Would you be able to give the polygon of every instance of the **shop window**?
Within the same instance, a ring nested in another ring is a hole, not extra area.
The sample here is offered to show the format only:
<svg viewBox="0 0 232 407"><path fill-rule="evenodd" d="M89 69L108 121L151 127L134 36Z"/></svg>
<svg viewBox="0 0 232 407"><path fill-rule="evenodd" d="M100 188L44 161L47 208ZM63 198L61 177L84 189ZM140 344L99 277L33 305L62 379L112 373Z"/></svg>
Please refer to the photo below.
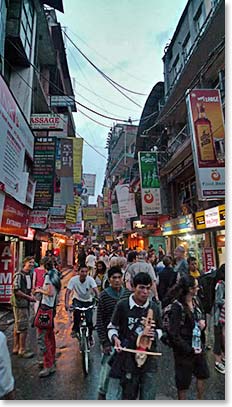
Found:
<svg viewBox="0 0 232 407"><path fill-rule="evenodd" d="M182 182L178 184L178 198L180 210L179 211L181 214L182 209L181 209L183 204L186 204L189 209L189 212L193 213L198 210L197 209L197 193L195 177L194 177L190 179Z"/></svg>
<svg viewBox="0 0 232 407"><path fill-rule="evenodd" d="M28 59L30 60L31 48L32 44L33 24L33 20L34 12L32 2L28 0L23 0L22 4L22 8L20 26L20 37L25 51Z"/></svg>

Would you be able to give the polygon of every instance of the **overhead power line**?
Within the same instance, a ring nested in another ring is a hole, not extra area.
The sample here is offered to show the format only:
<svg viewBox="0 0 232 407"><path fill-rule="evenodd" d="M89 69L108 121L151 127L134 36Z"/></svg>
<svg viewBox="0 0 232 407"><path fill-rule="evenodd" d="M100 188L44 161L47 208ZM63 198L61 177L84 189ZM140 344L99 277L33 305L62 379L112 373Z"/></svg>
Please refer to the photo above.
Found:
<svg viewBox="0 0 232 407"><path fill-rule="evenodd" d="M141 82L148 84L148 81L145 81L144 79L136 77L135 75L122 68L122 67L117 65L113 65L111 61L110 61L104 56L99 53L96 49L91 46L82 38L68 27L64 27L66 28L75 36L88 47L88 48L93 50L100 58L104 60L110 65L116 69L117 69L125 73L132 78L133 78L138 81Z"/></svg>
<svg viewBox="0 0 232 407"><path fill-rule="evenodd" d="M102 75L111 82L115 84L117 86L130 93L137 95L143 96L147 96L147 94L142 93L134 91L131 90L121 85L117 82L115 81L107 75L90 60L80 49L72 40L64 30L61 31L64 33L64 34L72 44L78 51L93 67Z"/></svg>

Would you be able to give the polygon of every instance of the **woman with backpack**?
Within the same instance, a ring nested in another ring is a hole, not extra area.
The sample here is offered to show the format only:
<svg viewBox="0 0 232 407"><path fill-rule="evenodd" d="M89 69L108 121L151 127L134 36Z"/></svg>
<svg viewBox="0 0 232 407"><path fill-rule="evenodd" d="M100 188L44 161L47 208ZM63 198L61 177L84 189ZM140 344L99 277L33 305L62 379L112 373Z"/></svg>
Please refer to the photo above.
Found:
<svg viewBox="0 0 232 407"><path fill-rule="evenodd" d="M199 289L198 280L191 276L186 275L180 278L179 282L171 289L170 295L173 301L170 309L169 318L169 324L168 333L170 337L170 342L173 349L175 368L175 378L178 395L179 400L186 400L186 392L189 388L192 380L192 374L197 378L197 399L202 399L204 390L204 380L209 378L209 370L206 359L203 343L203 332L205 328L205 320L204 315L196 298Z"/></svg>
<svg viewBox="0 0 232 407"><path fill-rule="evenodd" d="M46 377L55 372L55 360L56 346L54 330L54 320L56 312L57 297L61 288L61 284L59 276L56 269L54 269L52 260L48 259L45 263L46 275L45 273L44 283L42 288L36 288L34 292L36 294L41 292L42 296L38 311L39 312L40 308L45 311L53 309L52 316L52 322L51 327L43 328L45 329L38 328L38 340L40 351L43 355L43 370L40 370L39 377Z"/></svg>
<svg viewBox="0 0 232 407"><path fill-rule="evenodd" d="M215 358L215 369L220 373L225 374L225 335L223 335L225 327L225 264L222 264L218 270L217 275L217 283L215 289L215 293L214 316L214 348L213 350Z"/></svg>

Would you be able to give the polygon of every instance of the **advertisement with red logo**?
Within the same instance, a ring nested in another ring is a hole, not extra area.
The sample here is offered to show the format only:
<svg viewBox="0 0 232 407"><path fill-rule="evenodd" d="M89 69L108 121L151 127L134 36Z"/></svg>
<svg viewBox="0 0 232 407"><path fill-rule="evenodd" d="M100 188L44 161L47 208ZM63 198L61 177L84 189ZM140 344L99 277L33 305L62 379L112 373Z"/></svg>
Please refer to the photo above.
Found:
<svg viewBox="0 0 232 407"><path fill-rule="evenodd" d="M193 89L188 95L186 100L188 109L189 123L194 161L198 191L198 198L202 200L220 198L224 198L225 194L225 143L224 122L219 89Z"/></svg>
<svg viewBox="0 0 232 407"><path fill-rule="evenodd" d="M162 212L161 209L160 186L160 181L158 172L157 153L155 152L139 152L138 155L139 161L139 165L141 188L142 210L142 214L145 215L156 213L158 214Z"/></svg>
<svg viewBox="0 0 232 407"><path fill-rule="evenodd" d="M14 269L15 266L14 261L14 255L13 246L11 243L1 242L0 245L0 303L9 303L12 292L12 288Z"/></svg>
<svg viewBox="0 0 232 407"><path fill-rule="evenodd" d="M30 211L30 209L8 196L6 196L5 199L2 220L0 229L0 233L11 235L27 237L28 233L28 226Z"/></svg>
<svg viewBox="0 0 232 407"><path fill-rule="evenodd" d="M216 267L215 263L214 256L213 248L209 247L210 248L204 248L203 251L204 266L204 270L206 273L210 271L212 268Z"/></svg>

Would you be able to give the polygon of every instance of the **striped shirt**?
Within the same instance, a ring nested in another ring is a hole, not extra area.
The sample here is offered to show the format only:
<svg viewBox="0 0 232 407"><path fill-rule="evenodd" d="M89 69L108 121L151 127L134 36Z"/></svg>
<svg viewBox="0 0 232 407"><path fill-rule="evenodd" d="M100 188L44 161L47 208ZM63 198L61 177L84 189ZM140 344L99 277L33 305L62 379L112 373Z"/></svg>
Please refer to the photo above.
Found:
<svg viewBox="0 0 232 407"><path fill-rule="evenodd" d="M107 327L110 322L115 306L119 300L127 298L130 296L131 292L125 288L121 288L120 293L112 289L112 287L109 287L101 292L97 309L97 321L96 326L99 339L102 346L112 345L111 344L108 337L108 332Z"/></svg>

